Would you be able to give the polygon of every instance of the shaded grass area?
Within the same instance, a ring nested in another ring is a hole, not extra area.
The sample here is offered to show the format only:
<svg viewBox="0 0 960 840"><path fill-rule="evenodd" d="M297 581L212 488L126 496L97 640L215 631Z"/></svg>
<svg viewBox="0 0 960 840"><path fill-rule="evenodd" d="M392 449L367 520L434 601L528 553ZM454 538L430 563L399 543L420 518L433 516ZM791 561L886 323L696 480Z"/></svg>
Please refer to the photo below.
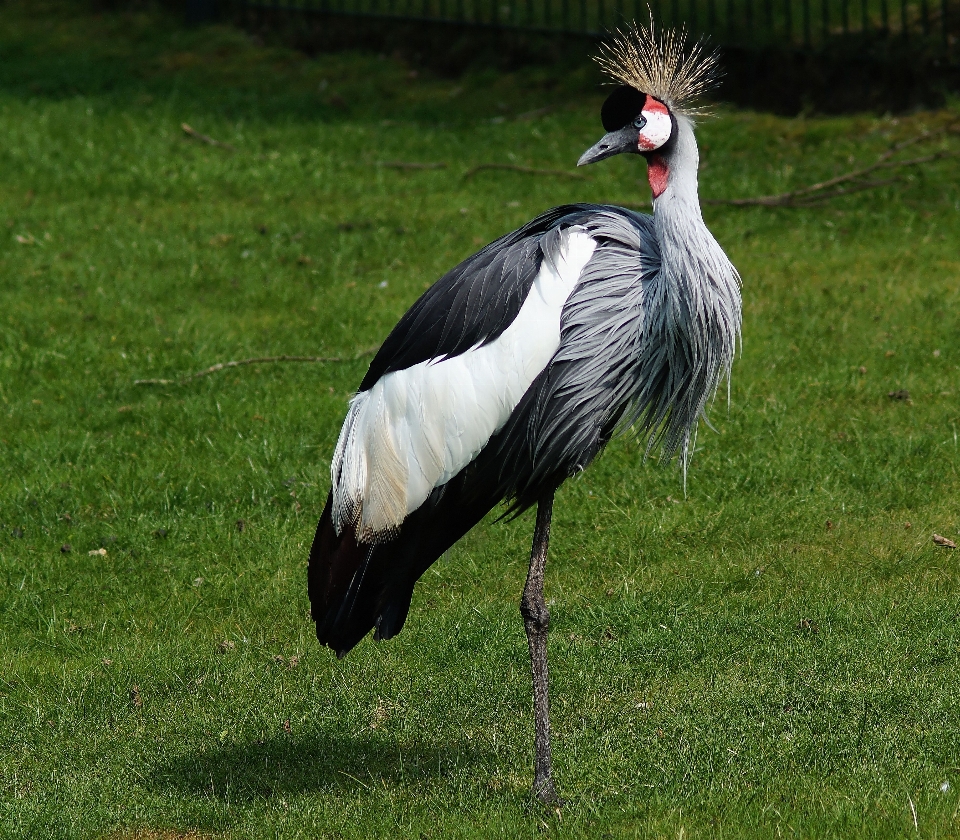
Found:
<svg viewBox="0 0 960 840"><path fill-rule="evenodd" d="M600 94L583 78L555 79L537 70L439 80L377 55L303 56L256 44L226 27L183 31L156 12L92 15L68 4L6 3L0 27L0 166L0 835L15 837L161 836L304 837L428 836L953 837L960 833L960 576L956 554L932 545L933 532L957 539L960 188L949 160L909 174L903 184L801 211L705 207L707 221L744 275L745 335L728 409L720 398L698 442L685 498L677 469L643 461L643 442L626 436L558 496L548 578L556 773L566 803L559 815L529 806L532 729L526 647L517 608L533 518L481 526L424 575L403 634L383 646L367 641L340 663L313 641L305 592L305 557L327 485L328 458L365 360L233 370L182 387L136 388L135 378L176 376L227 359L280 353L348 356L378 343L423 288L459 259L550 206L571 201L647 202L643 162L618 159L586 171L584 181L491 170L463 179L480 162L567 170L598 135ZM727 109L700 128L704 197L768 194L836 174L951 114L926 112L904 119L787 120ZM184 138L181 121L236 148L234 153ZM392 161L447 162L445 170L396 171L377 164Z"/></svg>

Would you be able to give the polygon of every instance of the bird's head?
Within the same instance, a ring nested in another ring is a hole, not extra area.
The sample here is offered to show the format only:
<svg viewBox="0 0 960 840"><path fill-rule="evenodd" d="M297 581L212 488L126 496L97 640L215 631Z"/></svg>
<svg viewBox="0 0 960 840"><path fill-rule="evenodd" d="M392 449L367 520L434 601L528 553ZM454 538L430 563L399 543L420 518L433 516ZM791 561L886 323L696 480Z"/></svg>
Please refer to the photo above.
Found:
<svg viewBox="0 0 960 840"><path fill-rule="evenodd" d="M578 162L578 166L594 163L621 153L635 153L647 157L651 187L656 198L665 190L668 167L665 156L677 135L677 120L667 105L655 97L637 90L629 85L624 85L612 93L604 103L601 112L601 120L606 133L603 138L583 154Z"/></svg>
<svg viewBox="0 0 960 840"><path fill-rule="evenodd" d="M581 156L577 165L586 165L623 153L641 154L647 159L649 181L655 200L667 189L673 151L676 146L681 123L689 127L693 124L688 119L704 110L690 105L715 83L717 72L717 54L705 54L700 43L687 50L685 33L669 31L656 33L651 19L650 28L634 25L616 38L597 59L601 67L622 85L608 96L601 109L601 121L607 134Z"/></svg>

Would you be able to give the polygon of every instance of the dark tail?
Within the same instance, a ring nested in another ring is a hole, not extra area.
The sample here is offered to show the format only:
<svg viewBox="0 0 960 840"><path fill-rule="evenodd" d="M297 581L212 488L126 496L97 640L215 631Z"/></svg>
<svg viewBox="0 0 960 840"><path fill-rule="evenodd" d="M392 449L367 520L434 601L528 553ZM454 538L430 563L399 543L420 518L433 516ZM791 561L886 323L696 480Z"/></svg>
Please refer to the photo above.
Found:
<svg viewBox="0 0 960 840"><path fill-rule="evenodd" d="M377 640L389 639L399 633L405 621L416 582L433 562L483 518L504 496L498 470L482 469L482 457L446 484L435 489L427 501L404 521L397 536L388 542L371 545L356 541L353 530L348 528L339 536L335 533L331 517L332 494L328 498L311 550L308 574L308 590L318 639L342 658L372 629Z"/></svg>
<svg viewBox="0 0 960 840"><path fill-rule="evenodd" d="M373 547L356 542L353 530L348 528L339 537L335 532L332 520L332 492L328 497L311 550L308 571L308 589L312 617L316 624L317 637L321 643L329 645L341 659L370 629L363 619L358 622L353 614L356 600L357 581L362 585L365 569L371 558Z"/></svg>
<svg viewBox="0 0 960 840"><path fill-rule="evenodd" d="M332 495L328 498L312 547L309 566L309 593L318 639L343 657L373 628L377 640L389 639L401 631L407 615L415 584L427 568L505 498L513 498L510 514L518 514L537 502L544 492L555 490L567 476L568 468L534 470L528 431L529 417L536 407L538 391L536 384L527 392L508 424L489 441L475 460L445 484L434 489L427 501L404 520L395 539L374 545L358 543L351 528L336 536L331 519ZM575 463L586 464L596 453L596 447Z"/></svg>

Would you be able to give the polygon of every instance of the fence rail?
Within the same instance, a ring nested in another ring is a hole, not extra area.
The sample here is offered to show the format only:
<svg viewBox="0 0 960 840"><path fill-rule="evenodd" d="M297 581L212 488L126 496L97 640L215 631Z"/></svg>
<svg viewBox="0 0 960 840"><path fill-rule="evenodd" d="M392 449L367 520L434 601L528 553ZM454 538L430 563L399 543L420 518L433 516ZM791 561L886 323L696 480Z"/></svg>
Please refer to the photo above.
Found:
<svg viewBox="0 0 960 840"><path fill-rule="evenodd" d="M695 35L710 35L713 41L726 46L819 48L841 38L906 41L936 52L956 57L960 40L960 2L956 0L649 0L589 0L218 0L222 10L254 10L272 13L337 14L453 23L462 25L521 29L601 37L628 19L646 20L650 13L662 25L685 28Z"/></svg>

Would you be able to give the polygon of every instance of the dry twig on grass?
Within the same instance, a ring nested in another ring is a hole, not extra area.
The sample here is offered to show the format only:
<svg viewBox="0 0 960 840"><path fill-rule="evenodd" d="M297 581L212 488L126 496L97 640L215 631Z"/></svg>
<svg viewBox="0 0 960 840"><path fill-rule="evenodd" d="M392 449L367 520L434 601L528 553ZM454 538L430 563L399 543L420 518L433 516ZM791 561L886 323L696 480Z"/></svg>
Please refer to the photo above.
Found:
<svg viewBox="0 0 960 840"><path fill-rule="evenodd" d="M706 199L703 203L716 205L788 207L802 207L814 205L833 198L896 183L898 179L864 180L867 175L883 170L891 170L920 165L947 158L960 156L960 150L947 150L905 160L890 160L893 156L911 146L937 138L947 134L960 132L960 123L952 123L933 132L926 132L895 144L879 156L875 163L809 186L775 195L736 199Z"/></svg>
<svg viewBox="0 0 960 840"><path fill-rule="evenodd" d="M477 165L466 172L462 179L468 180L481 171L488 170L501 170L518 172L526 174L545 175L571 178L582 180L589 180L588 176L573 172L563 170L545 169L541 169L510 164L487 163Z"/></svg>
<svg viewBox="0 0 960 840"><path fill-rule="evenodd" d="M374 353L378 348L374 347L361 350L352 356L338 357L301 356L284 355L267 357L255 357L218 363L207 368L175 379L140 379L134 381L133 385L182 385L199 378L231 368L255 364L279 363L284 362L319 363L340 363L354 361Z"/></svg>
<svg viewBox="0 0 960 840"><path fill-rule="evenodd" d="M444 169L449 165L445 162L422 163L420 162L388 161L384 162L379 162L377 165L383 168L388 168L402 170L433 170Z"/></svg>
<svg viewBox="0 0 960 840"><path fill-rule="evenodd" d="M209 145L226 149L230 151L236 151L235 147L230 144L217 140L196 130L186 123L182 123L181 127L183 131L187 136L205 143Z"/></svg>

